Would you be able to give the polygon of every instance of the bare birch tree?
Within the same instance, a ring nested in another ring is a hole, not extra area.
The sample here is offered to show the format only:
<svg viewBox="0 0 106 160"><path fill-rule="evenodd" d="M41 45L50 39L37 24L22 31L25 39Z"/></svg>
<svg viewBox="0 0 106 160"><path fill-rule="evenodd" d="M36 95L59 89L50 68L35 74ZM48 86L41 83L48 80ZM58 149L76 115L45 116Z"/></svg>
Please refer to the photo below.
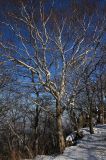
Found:
<svg viewBox="0 0 106 160"><path fill-rule="evenodd" d="M61 154L63 152L65 147L65 143L63 134L62 121L62 116L63 110L62 106L63 98L66 92L66 79L67 71L69 70L71 71L78 68L86 63L90 56L96 54L100 40L104 33L105 22L105 18L104 16L101 25L99 20L97 25L92 23L94 22L93 16L93 12L90 14L85 12L84 15L76 6L72 11L70 16L69 11L68 14L57 12L54 8L54 3L52 2L50 6L48 12L44 2L40 1L36 9L32 5L28 6L22 1L20 9L20 13L8 13L11 18L9 22L9 20L0 22L4 26L9 29L10 36L9 40L5 35L3 40L1 36L0 45L2 49L1 55L5 58L4 64L7 61L16 64L17 69L20 67L22 71L27 70L29 71L29 74L32 74L34 79L32 83L36 88L38 85L42 86L46 93L50 93L53 97L55 101L56 117L57 132L58 146L58 150ZM70 101L70 97L68 95L67 101ZM91 36L91 28L93 25L92 34ZM25 81L28 83L28 80Z"/></svg>

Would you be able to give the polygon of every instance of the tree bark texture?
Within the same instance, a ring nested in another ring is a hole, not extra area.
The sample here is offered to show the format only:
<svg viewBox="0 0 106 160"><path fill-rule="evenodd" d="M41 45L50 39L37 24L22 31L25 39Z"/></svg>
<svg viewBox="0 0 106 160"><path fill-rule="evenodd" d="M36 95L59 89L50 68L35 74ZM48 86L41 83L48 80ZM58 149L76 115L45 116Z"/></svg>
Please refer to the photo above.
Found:
<svg viewBox="0 0 106 160"><path fill-rule="evenodd" d="M65 148L65 142L63 133L62 120L62 111L60 101L57 100L56 103L56 114L57 128L57 133L58 145L58 149L59 153L63 153L63 152Z"/></svg>

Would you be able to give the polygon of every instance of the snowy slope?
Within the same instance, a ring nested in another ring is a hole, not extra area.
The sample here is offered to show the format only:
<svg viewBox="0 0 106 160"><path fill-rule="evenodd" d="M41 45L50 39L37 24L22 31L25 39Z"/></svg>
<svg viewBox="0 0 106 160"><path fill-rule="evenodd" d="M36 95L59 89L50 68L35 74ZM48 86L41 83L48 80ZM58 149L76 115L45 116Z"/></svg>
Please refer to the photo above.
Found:
<svg viewBox="0 0 106 160"><path fill-rule="evenodd" d="M56 157L48 156L38 156L34 159L37 160L106 160L106 125L98 125L98 126L94 128L95 132L95 134L91 135L90 135L88 130L87 128L83 129L85 135L82 140L79 141L77 145L78 146L74 146L68 147L66 148L63 154Z"/></svg>

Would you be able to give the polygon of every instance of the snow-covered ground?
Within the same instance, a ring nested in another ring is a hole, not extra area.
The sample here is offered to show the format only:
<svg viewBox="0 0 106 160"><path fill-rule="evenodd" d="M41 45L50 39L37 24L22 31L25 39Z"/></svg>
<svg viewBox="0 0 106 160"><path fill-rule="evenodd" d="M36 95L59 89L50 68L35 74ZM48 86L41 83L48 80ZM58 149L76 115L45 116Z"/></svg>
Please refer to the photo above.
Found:
<svg viewBox="0 0 106 160"><path fill-rule="evenodd" d="M106 160L106 125L98 125L98 126L94 128L95 134L91 135L89 134L89 130L86 128L82 129L85 135L79 142L78 140L78 144L75 146L67 147L62 155L59 155L55 157L51 156L47 156L41 155L43 156L38 156L34 159L37 160Z"/></svg>

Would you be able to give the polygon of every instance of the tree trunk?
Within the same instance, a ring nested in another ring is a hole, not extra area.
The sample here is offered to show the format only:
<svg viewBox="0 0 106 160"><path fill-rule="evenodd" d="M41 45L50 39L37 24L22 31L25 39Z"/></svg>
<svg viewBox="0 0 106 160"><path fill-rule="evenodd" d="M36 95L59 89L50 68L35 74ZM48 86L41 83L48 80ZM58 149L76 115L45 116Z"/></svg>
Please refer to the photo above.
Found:
<svg viewBox="0 0 106 160"><path fill-rule="evenodd" d="M89 123L88 121L89 125L90 134L93 134L94 133L93 128L93 124L92 120L93 116L92 109L92 100L90 96L90 92L87 85L87 81L86 84L86 90L88 102L89 114Z"/></svg>
<svg viewBox="0 0 106 160"><path fill-rule="evenodd" d="M38 131L39 117L40 112L37 105L36 107L36 114L34 118L34 135L32 136L34 136L32 149L35 153L36 156L38 153Z"/></svg>
<svg viewBox="0 0 106 160"><path fill-rule="evenodd" d="M101 122L101 118L100 107L97 114L98 115L97 122L99 125Z"/></svg>
<svg viewBox="0 0 106 160"><path fill-rule="evenodd" d="M59 153L63 153L63 152L65 148L65 142L63 134L62 120L62 111L60 103L61 102L57 100L56 103L56 114L57 128L57 133L58 145L58 149Z"/></svg>
<svg viewBox="0 0 106 160"><path fill-rule="evenodd" d="M93 119L92 114L92 106L90 104L90 108L89 119L89 124L90 134L93 134L94 133L93 126L92 117Z"/></svg>

